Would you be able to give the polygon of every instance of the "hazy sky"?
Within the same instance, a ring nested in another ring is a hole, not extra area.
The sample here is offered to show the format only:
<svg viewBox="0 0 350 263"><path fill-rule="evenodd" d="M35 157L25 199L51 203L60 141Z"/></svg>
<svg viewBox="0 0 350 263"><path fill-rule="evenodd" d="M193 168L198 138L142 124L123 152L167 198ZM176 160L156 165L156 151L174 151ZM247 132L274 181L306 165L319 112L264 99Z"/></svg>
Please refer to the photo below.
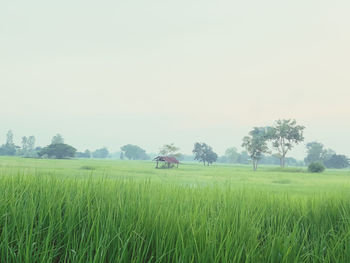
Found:
<svg viewBox="0 0 350 263"><path fill-rule="evenodd" d="M126 143L138 144L150 152L156 152L162 144L173 142L186 153L190 153L195 141L207 141L220 155L230 146L239 147L243 138L253 126L270 125L278 118L294 118L305 127L306 142L317 140L340 153L350 155L350 64L350 0L298 0L290 1L272 0L228 1L184 0L132 1L42 0L1 0L0 7L0 143L4 142L7 129L13 129L18 143L23 135L36 135L38 145L47 145L54 134L61 133L68 143L81 150L108 146L110 150L117 150ZM303 159L305 148L303 144L291 154Z"/></svg>

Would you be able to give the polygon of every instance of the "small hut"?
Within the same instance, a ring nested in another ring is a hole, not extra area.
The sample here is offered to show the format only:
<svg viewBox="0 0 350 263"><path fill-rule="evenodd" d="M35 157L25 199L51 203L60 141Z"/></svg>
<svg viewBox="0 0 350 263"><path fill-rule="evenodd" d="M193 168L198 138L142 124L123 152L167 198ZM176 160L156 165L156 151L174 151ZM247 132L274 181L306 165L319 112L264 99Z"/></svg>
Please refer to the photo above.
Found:
<svg viewBox="0 0 350 263"><path fill-rule="evenodd" d="M168 169L172 167L176 164L176 167L178 167L179 162L175 157L167 156L158 156L153 159L157 163L155 168L160 168L159 166L159 162L163 162L165 164L161 167L165 168L169 168Z"/></svg>

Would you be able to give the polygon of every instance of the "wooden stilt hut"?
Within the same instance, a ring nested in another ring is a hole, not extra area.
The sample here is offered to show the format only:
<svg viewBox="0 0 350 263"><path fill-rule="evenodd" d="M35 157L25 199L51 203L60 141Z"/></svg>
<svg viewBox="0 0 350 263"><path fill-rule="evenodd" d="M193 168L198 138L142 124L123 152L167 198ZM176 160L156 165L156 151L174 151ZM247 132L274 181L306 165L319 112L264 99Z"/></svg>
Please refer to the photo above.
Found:
<svg viewBox="0 0 350 263"><path fill-rule="evenodd" d="M160 168L159 166L159 162L162 162L166 165L163 165L164 168L168 168L168 169L173 167L173 165L176 165L177 168L179 164L179 162L175 157L165 156L158 156L153 159L155 162L156 160L156 167L154 168Z"/></svg>

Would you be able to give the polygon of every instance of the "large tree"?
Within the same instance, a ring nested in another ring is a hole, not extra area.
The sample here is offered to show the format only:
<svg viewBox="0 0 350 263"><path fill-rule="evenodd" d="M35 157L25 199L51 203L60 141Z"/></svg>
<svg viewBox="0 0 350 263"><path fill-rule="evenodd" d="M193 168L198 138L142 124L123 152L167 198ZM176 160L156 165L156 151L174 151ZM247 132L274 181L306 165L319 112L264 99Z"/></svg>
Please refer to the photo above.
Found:
<svg viewBox="0 0 350 263"><path fill-rule="evenodd" d="M218 157L218 155L213 151L212 147L208 145L205 143L200 143L196 142L194 145L193 153L195 157L193 158L196 160L200 162L203 162L203 165L207 164L208 166L214 162L216 162Z"/></svg>
<svg viewBox="0 0 350 263"><path fill-rule="evenodd" d="M322 162L323 160L324 147L322 143L316 142L311 142L306 144L307 151L307 155L304 160L306 165L308 165L313 162Z"/></svg>
<svg viewBox="0 0 350 263"><path fill-rule="evenodd" d="M230 147L232 148L228 148L225 152L225 156L228 163L237 163L239 158L239 154L236 147Z"/></svg>
<svg viewBox="0 0 350 263"><path fill-rule="evenodd" d="M245 136L243 139L242 147L244 147L248 153L251 159L253 166L253 170L256 171L258 167L258 163L259 161L263 156L263 154L268 152L268 147L267 142L269 138L269 133L267 129L266 128L262 128L254 127L252 131L249 132L249 136Z"/></svg>
<svg viewBox="0 0 350 263"><path fill-rule="evenodd" d="M109 154L109 152L107 148L105 147L103 147L103 148L95 150L92 154L93 158L107 158Z"/></svg>
<svg viewBox="0 0 350 263"><path fill-rule="evenodd" d="M33 136L28 136L30 137L24 136L22 138L22 148L19 153L25 157L37 157L37 154L34 148L35 148L35 137Z"/></svg>
<svg viewBox="0 0 350 263"><path fill-rule="evenodd" d="M149 156L147 155L145 150L140 147L136 145L127 144L122 147L121 146L121 151L124 152L124 156L125 156L130 160L145 160L149 159Z"/></svg>
<svg viewBox="0 0 350 263"><path fill-rule="evenodd" d="M269 136L272 141L272 145L278 152L281 167L285 167L285 159L288 152L293 148L295 144L298 144L304 140L303 134L304 126L298 125L296 124L296 120L286 119L281 120L277 120L274 127L269 131Z"/></svg>
<svg viewBox="0 0 350 263"><path fill-rule="evenodd" d="M46 156L49 158L54 158L58 159L71 158L75 156L76 150L75 148L69 145L61 143L56 143L58 144L51 144L45 147L38 153L40 157Z"/></svg>
<svg viewBox="0 0 350 263"><path fill-rule="evenodd" d="M328 168L332 168L339 169L346 168L350 166L350 160L347 156L343 155L340 155L334 154L324 161L325 166Z"/></svg>

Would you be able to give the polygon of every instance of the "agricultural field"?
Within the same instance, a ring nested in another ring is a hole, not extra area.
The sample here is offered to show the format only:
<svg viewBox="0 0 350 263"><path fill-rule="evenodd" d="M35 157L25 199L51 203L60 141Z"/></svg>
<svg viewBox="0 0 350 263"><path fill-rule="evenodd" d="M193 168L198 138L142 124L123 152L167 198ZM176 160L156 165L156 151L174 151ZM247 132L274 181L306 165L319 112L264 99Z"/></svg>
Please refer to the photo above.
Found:
<svg viewBox="0 0 350 263"><path fill-rule="evenodd" d="M350 262L350 170L328 170L321 174L306 173L306 168L280 168L265 166L253 173L251 166L215 165L207 167L194 163L180 164L179 169L154 169L155 164L150 161L74 160L49 160L2 157L0 161L0 262L289 262Z"/></svg>

